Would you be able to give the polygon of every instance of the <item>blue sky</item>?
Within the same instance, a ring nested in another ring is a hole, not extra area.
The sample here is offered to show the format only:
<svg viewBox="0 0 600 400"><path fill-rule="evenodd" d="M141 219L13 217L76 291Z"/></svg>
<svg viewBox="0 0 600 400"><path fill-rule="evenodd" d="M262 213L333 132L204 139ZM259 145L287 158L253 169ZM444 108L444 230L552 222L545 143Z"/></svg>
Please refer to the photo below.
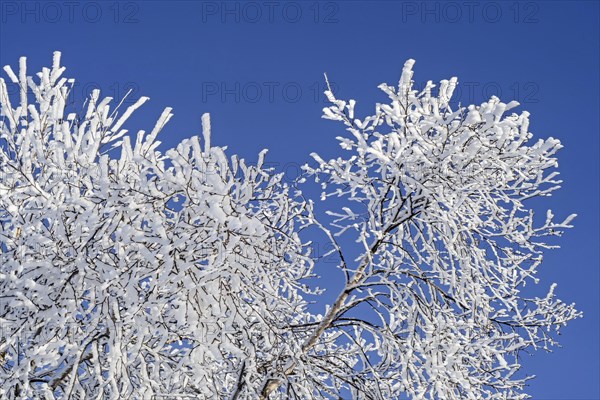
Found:
<svg viewBox="0 0 600 400"><path fill-rule="evenodd" d="M564 301L577 303L586 316L566 327L560 340L564 348L526 358L526 367L538 376L527 391L537 399L599 399L599 213L599 37L599 1L495 1L424 2L418 1L302 1L283 2L157 1L25 2L0 0L0 64L16 67L19 56L28 55L31 73L51 64L53 50L62 50L68 76L78 80L73 99L79 103L95 87L120 100L128 89L152 99L132 118L131 130L148 129L166 105L174 108L174 116L162 135L163 149L201 131L200 118L203 112L211 112L214 144L229 146L230 151L253 160L262 148L270 148L268 162L294 176L313 150L328 156L339 151L334 137L344 133L340 125L321 119L325 71L340 99L356 98L358 115L373 111L374 103L386 99L376 86L383 82L396 84L405 59L416 58L414 78L417 84L457 76L459 80L458 98L463 104L479 103L496 94L504 101L517 100L531 113L530 131L537 137L558 137L566 147L558 154L564 189L542 203L560 216L578 213L574 228L561 239L562 248L548 253L539 275L545 288L554 281L559 283L557 292Z"/></svg>

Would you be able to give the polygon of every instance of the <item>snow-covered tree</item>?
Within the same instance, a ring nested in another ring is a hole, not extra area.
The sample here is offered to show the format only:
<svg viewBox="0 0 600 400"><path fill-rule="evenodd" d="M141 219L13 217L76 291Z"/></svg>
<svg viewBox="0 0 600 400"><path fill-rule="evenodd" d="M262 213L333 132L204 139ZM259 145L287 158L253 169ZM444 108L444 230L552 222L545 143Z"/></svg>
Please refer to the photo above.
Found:
<svg viewBox="0 0 600 400"><path fill-rule="evenodd" d="M176 395L199 399L426 398L453 399L524 399L523 387L528 377L520 373L519 355L527 350L555 345L555 331L581 314L554 297L554 284L543 298L527 296L524 285L533 280L544 250L555 246L544 237L561 234L573 217L554 223L552 211L539 222L528 204L530 198L550 195L559 185L554 169L560 142L552 138L529 144L528 113L504 115L518 103L505 104L495 97L479 106L451 107L451 97L458 80L442 81L436 96L431 81L422 92L413 89L411 59L405 65L398 87L380 86L392 102L376 106L375 114L360 120L354 117L355 101L339 101L330 90L325 93L333 105L324 109L324 117L343 122L350 134L339 138L344 155L328 161L315 154L303 180L315 178L323 187L322 199L337 197L328 218L316 217L323 202L314 202L263 165L264 151L253 166L236 156L226 156L224 147L211 146L209 116L204 114L202 140L195 136L162 153L157 136L173 114L167 107L150 133L140 131L132 138L123 126L132 113L149 99L143 97L124 111L95 90L81 113L69 109L67 99L75 81L64 78L58 51L51 68L43 68L36 78L27 76L25 58L21 59L18 75L9 67L3 68L11 82L20 89L16 108L3 78L0 83L0 397L10 399L158 399ZM323 233L339 262L344 288L331 304L308 305L321 292L309 241L314 227Z"/></svg>

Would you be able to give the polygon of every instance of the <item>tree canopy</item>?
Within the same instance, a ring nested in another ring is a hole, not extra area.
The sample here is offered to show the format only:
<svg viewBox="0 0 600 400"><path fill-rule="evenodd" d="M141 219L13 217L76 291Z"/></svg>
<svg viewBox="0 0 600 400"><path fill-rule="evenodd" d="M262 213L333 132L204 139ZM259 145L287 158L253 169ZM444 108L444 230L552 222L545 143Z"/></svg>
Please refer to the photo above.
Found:
<svg viewBox="0 0 600 400"><path fill-rule="evenodd" d="M525 351L553 346L560 327L582 314L554 296L554 283L543 297L529 296L524 286L533 281L546 249L557 247L548 237L560 235L575 216L557 222L550 210L542 220L535 218L530 199L549 195L559 187L556 153L562 146L556 138L532 140L527 112L507 113L520 104L497 99L465 107L451 102L457 78L415 89L411 59L405 63L398 86L379 85L390 103L376 105L374 114L359 119L355 115L355 101L338 100L330 89L323 117L343 124L347 134L338 137L341 153L329 161L314 153L301 178L293 186L264 164L265 150L253 164L211 144L210 118L203 114L203 137L194 136L163 152L157 138L173 113L167 107L149 133L142 130L132 137L125 128L128 117L149 98L143 97L123 111L95 90L79 114L66 103L75 80L64 78L58 51L51 67L27 77L26 58L21 58L18 74L4 67L10 83L19 87L18 99L11 99L5 79L0 80L0 394L3 398L79 399L158 399L167 394L210 399L409 398L470 399L526 399L519 357ZM327 242L345 280L342 291L318 313L308 300L320 294L319 265L311 253L311 229L316 229ZM308 199L301 186L312 179L322 186L322 199ZM328 207L326 219L319 209Z"/></svg>

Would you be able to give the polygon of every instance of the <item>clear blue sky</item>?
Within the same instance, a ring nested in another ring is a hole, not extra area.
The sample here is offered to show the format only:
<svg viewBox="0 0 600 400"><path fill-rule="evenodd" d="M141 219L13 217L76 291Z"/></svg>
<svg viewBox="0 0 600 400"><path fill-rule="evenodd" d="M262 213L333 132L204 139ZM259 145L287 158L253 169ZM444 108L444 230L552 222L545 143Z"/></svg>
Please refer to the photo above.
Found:
<svg viewBox="0 0 600 400"><path fill-rule="evenodd" d="M599 1L484 2L480 1L437 2L405 1L304 1L290 2L148 1L48 2L0 0L0 63L18 66L18 56L28 55L31 73L51 64L52 51L61 50L68 75L80 82L73 95L78 103L94 86L120 100L128 88L151 99L130 123L131 131L148 127L166 105L173 107L175 115L162 135L163 149L201 131L200 117L205 111L212 114L214 144L228 145L230 150L252 160L265 147L270 149L270 160L293 176L312 150L331 156L338 148L334 137L344 132L339 125L319 118L324 104L322 72L327 72L340 98L356 98L359 113L371 112L375 102L386 98L376 87L381 82L397 83L404 60L414 57L416 83L458 76L460 84L458 94L462 103L479 103L494 93L507 102L515 98L532 114L530 130L538 137L559 137L565 146L559 157L564 189L544 203L559 216L577 212L576 226L563 237L562 249L549 252L540 270L543 286L559 281L557 292L564 301L577 303L586 316L567 327L561 340L564 347L549 355L538 353L525 363L538 377L528 391L537 399L599 399L599 178Z"/></svg>

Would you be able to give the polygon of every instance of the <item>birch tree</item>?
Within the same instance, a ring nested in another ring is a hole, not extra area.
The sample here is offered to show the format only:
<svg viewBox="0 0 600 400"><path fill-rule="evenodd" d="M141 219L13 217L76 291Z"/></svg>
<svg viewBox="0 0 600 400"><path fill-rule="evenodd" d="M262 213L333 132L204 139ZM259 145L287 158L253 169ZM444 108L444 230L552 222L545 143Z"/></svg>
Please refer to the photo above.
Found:
<svg viewBox="0 0 600 400"><path fill-rule="evenodd" d="M194 136L162 153L157 136L173 114L167 107L149 133L141 130L133 138L125 128L128 117L148 99L144 96L124 110L94 90L81 112L71 110L67 100L75 81L61 77L65 70L56 51L52 67L43 69L34 77L27 75L25 58L21 58L18 73L5 66L8 83L19 87L18 99L11 99L5 80L0 78L0 397L10 399L157 399L178 396L183 399L437 398L442 399L522 399L528 376L520 371L520 355L526 351L554 347L559 328L582 314L555 297L554 283L542 298L528 294L545 251L556 246L551 239L570 227L574 214L556 222L551 210L541 219L534 215L530 199L550 195L559 185L555 153L562 147L557 139L532 141L527 112L507 113L519 103L502 103L496 96L480 105L460 106L450 101L458 79L442 80L437 91L431 81L420 91L414 88L411 59L405 64L398 87L379 85L391 101L376 105L374 114L358 120L354 100L341 101L328 89L324 117L344 124L347 134L338 137L342 152L328 161L315 153L298 185L287 185L282 175L264 166L264 150L252 164L211 143L210 118L204 114L202 137ZM344 287L331 304L308 304L322 292L317 272L322 267L310 252L315 228L333 251ZM307 199L300 189L305 180L316 180L323 188L321 199Z"/></svg>

